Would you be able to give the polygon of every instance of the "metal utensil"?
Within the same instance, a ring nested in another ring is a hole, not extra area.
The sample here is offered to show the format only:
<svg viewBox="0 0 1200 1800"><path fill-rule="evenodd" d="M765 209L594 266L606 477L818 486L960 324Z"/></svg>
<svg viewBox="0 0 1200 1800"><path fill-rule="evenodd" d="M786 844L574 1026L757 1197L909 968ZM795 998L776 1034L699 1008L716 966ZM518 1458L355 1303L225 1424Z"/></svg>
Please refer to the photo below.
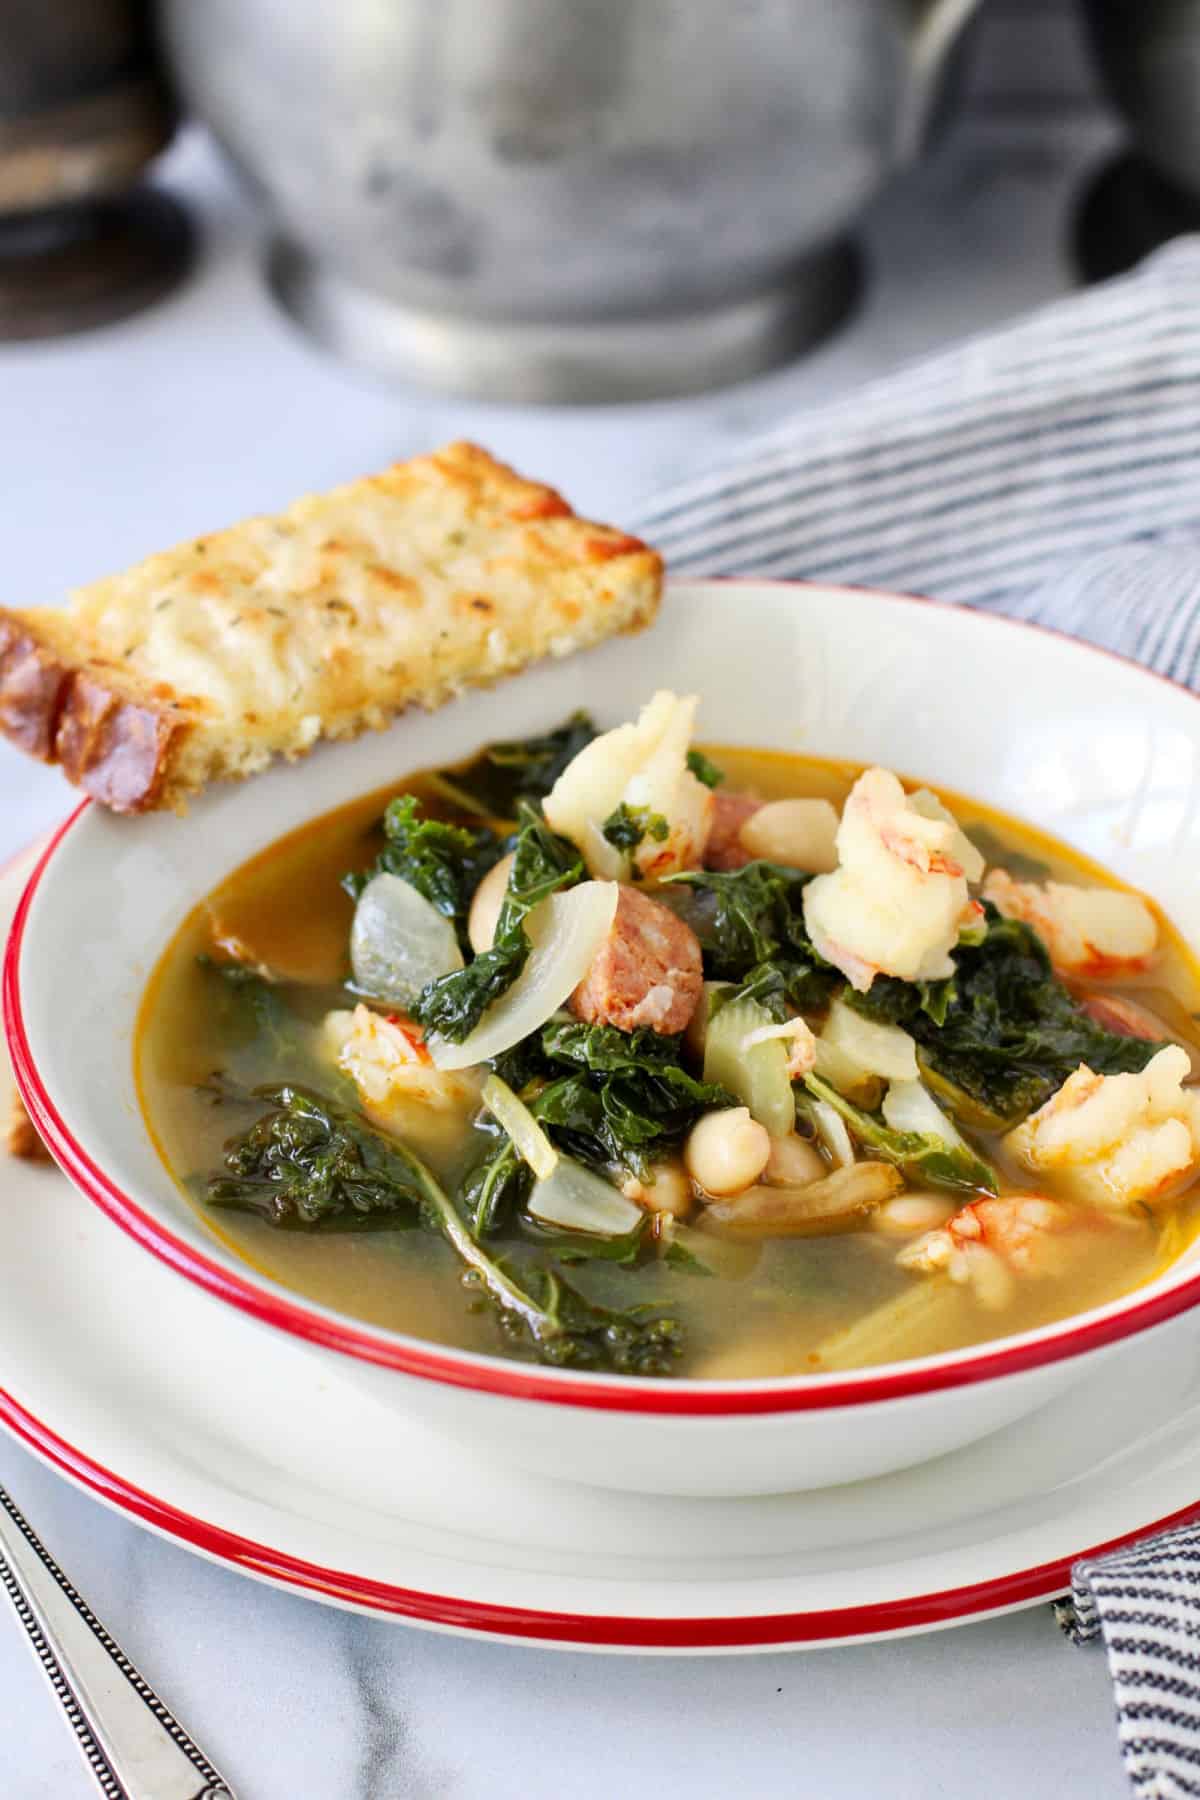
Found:
<svg viewBox="0 0 1200 1800"><path fill-rule="evenodd" d="M0 1586L7 1593L37 1659L74 1732L88 1766L106 1800L235 1800L232 1789L131 1663L45 1549L4 1488L0 1486Z"/></svg>
<svg viewBox="0 0 1200 1800"><path fill-rule="evenodd" d="M278 234L270 272L278 298L307 329L339 350L382 371L490 399L609 400L698 390L747 375L812 343L842 316L856 285L843 234L888 177L923 147L977 0L607 0L339 0L158 0L165 50L185 96L252 180Z"/></svg>

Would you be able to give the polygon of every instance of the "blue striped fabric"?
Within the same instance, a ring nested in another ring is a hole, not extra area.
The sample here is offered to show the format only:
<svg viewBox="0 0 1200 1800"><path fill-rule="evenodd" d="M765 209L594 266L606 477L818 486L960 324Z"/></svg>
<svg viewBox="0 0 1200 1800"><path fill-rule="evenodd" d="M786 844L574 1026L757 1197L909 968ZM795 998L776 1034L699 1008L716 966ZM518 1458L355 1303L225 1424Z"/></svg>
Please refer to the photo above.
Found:
<svg viewBox="0 0 1200 1800"><path fill-rule="evenodd" d="M1107 1649L1116 1695L1118 1730L1126 1766L1137 1800L1192 1800L1200 1794L1200 1526L1185 1526L1094 1561L1075 1565L1071 1596L1056 1608L1062 1626L1076 1643L1102 1639Z"/></svg>
<svg viewBox="0 0 1200 1800"><path fill-rule="evenodd" d="M1195 681L1200 648L1199 581L1192 575L1191 549L1200 543L1200 238L1170 245L1131 276L1048 306L1026 321L976 339L805 414L748 445L737 457L661 493L635 522L677 572L758 574L873 585L979 605L1058 625L1143 659L1160 672ZM1171 555L1143 560L1166 545Z"/></svg>
<svg viewBox="0 0 1200 1800"><path fill-rule="evenodd" d="M1049 306L1023 323L983 336L800 417L752 443L735 458L660 495L636 522L677 572L776 576L876 586L971 604L1057 627L1132 657L1200 690L1200 242L1199 238L1177 241L1125 278ZM1138 1800L1200 1800L1200 1530L1197 1525L1078 1567L1060 1618L1076 1641L1104 1637L1113 1676L1123 1753Z"/></svg>

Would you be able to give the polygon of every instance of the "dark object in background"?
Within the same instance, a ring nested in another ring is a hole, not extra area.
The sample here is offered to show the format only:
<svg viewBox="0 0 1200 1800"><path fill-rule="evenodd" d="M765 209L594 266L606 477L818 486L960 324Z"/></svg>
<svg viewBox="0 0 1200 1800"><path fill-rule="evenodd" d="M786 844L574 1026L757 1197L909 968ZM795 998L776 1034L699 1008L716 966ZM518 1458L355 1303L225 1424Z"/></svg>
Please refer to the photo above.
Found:
<svg viewBox="0 0 1200 1800"><path fill-rule="evenodd" d="M160 297L180 279L190 261L191 235L186 217L175 201L140 184L145 165L170 141L176 117L156 62L149 7L138 0L0 0L0 339L27 339L78 330L122 317Z"/></svg>
<svg viewBox="0 0 1200 1800"><path fill-rule="evenodd" d="M522 401L621 400L702 390L755 372L809 347L845 315L856 290L856 264L843 236L886 181L920 151L940 110L974 0L553 0L160 0L165 49L189 106L208 122L263 201L277 235L270 271L277 297L305 328L343 354L384 372L479 397Z"/></svg>
<svg viewBox="0 0 1200 1800"><path fill-rule="evenodd" d="M1130 129L1133 147L1104 166L1089 186L1077 212L1074 234L1076 259L1086 280L1102 279L1133 267L1148 252L1181 233L1200 229L1200 0L1082 0L1090 36L1106 86Z"/></svg>

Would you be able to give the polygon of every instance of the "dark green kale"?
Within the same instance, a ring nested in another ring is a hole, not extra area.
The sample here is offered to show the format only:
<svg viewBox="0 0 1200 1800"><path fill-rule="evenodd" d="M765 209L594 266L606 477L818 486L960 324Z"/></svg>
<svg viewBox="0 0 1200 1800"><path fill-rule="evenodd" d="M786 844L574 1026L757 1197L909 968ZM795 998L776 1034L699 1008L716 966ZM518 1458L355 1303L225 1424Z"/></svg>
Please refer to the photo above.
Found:
<svg viewBox="0 0 1200 1800"><path fill-rule="evenodd" d="M952 1143L932 1133L892 1130L881 1117L858 1108L814 1072L804 1078L804 1086L813 1097L827 1102L844 1118L853 1136L876 1157L895 1165L914 1183L948 1188L955 1191L998 1192L998 1180L992 1167L965 1145Z"/></svg>
<svg viewBox="0 0 1200 1800"><path fill-rule="evenodd" d="M811 961L816 957L804 922L801 907L803 890L810 877L796 870L758 860L732 871L689 870L667 878L666 886L683 885L711 898L711 916L704 922L701 935L707 973L718 979L741 979L753 966L793 952Z"/></svg>
<svg viewBox="0 0 1200 1800"><path fill-rule="evenodd" d="M465 769L442 771L439 778L445 790L497 819L515 819L521 802L541 802L572 759L596 736L596 728L586 712L576 711L557 729L531 738L491 744Z"/></svg>
<svg viewBox="0 0 1200 1800"><path fill-rule="evenodd" d="M706 978L736 982L743 992L780 1015L792 1009L810 1010L825 1004L842 981L840 975L817 954L802 917L802 894L810 876L797 870L759 860L732 872L689 871L667 878L664 888L684 887L707 900L707 907L687 915L701 942Z"/></svg>
<svg viewBox="0 0 1200 1800"><path fill-rule="evenodd" d="M498 1073L515 1087L558 1148L582 1162L609 1172L616 1165L646 1176L654 1160L676 1146L702 1111L738 1103L722 1086L697 1080L680 1062L681 1041L645 1030L627 1033L610 1026L555 1020L543 1027L538 1044L498 1059ZM463 1183L463 1206L479 1237L509 1227L519 1214L529 1192L530 1176L504 1133L496 1131L494 1140Z"/></svg>
<svg viewBox="0 0 1200 1800"><path fill-rule="evenodd" d="M269 1102L271 1109L225 1147L224 1173L208 1178L204 1191L209 1203L256 1214L278 1228L308 1231L414 1227L427 1200L405 1152L351 1114L304 1087L289 1083L255 1090L252 1099Z"/></svg>
<svg viewBox="0 0 1200 1800"><path fill-rule="evenodd" d="M603 836L619 851L633 852L646 837L656 842L665 842L669 835L669 823L663 815L651 812L647 807L631 807L622 801L606 820L602 828Z"/></svg>
<svg viewBox="0 0 1200 1800"><path fill-rule="evenodd" d="M426 1029L456 1043L465 1039L491 1004L512 985L526 963L531 946L522 924L530 910L553 892L575 885L585 876L584 864L572 844L550 831L536 806L524 799L518 803L519 828L514 847L514 857L492 947L474 958L464 969L447 974L428 984L418 999L414 1015Z"/></svg>
<svg viewBox="0 0 1200 1800"><path fill-rule="evenodd" d="M642 1144L678 1133L702 1110L736 1104L735 1097L718 1085L697 1080L681 1063L681 1038L661 1035L645 1028L629 1032L607 1025L553 1019L542 1030L542 1052L550 1063L571 1065L599 1077L607 1114L614 1125L626 1119L625 1141Z"/></svg>
<svg viewBox="0 0 1200 1800"><path fill-rule="evenodd" d="M216 1022L221 1035L226 1041L261 1042L275 1055L294 1051L299 1020L288 1004L286 986L256 966L232 960L218 959L203 953L196 958L198 966L222 982L225 991Z"/></svg>
<svg viewBox="0 0 1200 1800"><path fill-rule="evenodd" d="M464 1177L460 1193L460 1203L474 1238L480 1239L512 1226L520 1216L532 1186L532 1173L505 1132L493 1122L485 1119L479 1127L489 1133L490 1145Z"/></svg>
<svg viewBox="0 0 1200 1800"><path fill-rule="evenodd" d="M718 787L725 779L725 772L701 751L692 747L687 753L687 767L703 784L711 789Z"/></svg>
<svg viewBox="0 0 1200 1800"><path fill-rule="evenodd" d="M911 982L887 975L876 975L866 995L847 988L844 998L853 1009L878 1022L909 1027L916 1016L923 1013L938 1027L943 1025L956 995L955 981L953 977L936 981ZM961 948L956 954L956 959L962 955Z"/></svg>
<svg viewBox="0 0 1200 1800"><path fill-rule="evenodd" d="M481 1247L449 1197L423 1162L398 1141L310 1089L287 1084L255 1093L270 1109L226 1147L224 1172L209 1179L203 1188L210 1203L254 1212L276 1227L311 1231L422 1227L439 1233L464 1263L463 1283L493 1310L506 1337L547 1364L651 1375L668 1374L684 1343L678 1322L642 1305L621 1313L591 1304L548 1263L527 1262L513 1270Z"/></svg>
<svg viewBox="0 0 1200 1800"><path fill-rule="evenodd" d="M620 1237L606 1237L576 1230L558 1229L544 1225L528 1216L521 1220L522 1237L525 1241L550 1254L559 1262L567 1266L598 1262L629 1268L643 1264L655 1256L651 1215L647 1213L631 1231Z"/></svg>
<svg viewBox="0 0 1200 1800"><path fill-rule="evenodd" d="M903 984L877 980L866 995L846 993L847 1002L864 1014L900 1024L916 1039L922 1061L941 1082L938 1091L954 1111L954 1089L1000 1126L1018 1122L1052 1095L1082 1061L1099 1074L1140 1071L1162 1045L1111 1033L1088 1016L1052 971L1049 957L1038 935L1025 923L1004 918L986 902L987 934L978 946L960 946L955 953L956 971L940 1022L925 1004L920 987Z"/></svg>
<svg viewBox="0 0 1200 1800"><path fill-rule="evenodd" d="M488 828L455 825L420 816L420 803L413 795L402 795L388 804L383 820L385 843L373 866L365 872L351 872L342 877L342 888L356 901L371 878L378 873L391 873L410 883L444 916L454 921L464 947L466 920L474 890L502 853L504 841Z"/></svg>

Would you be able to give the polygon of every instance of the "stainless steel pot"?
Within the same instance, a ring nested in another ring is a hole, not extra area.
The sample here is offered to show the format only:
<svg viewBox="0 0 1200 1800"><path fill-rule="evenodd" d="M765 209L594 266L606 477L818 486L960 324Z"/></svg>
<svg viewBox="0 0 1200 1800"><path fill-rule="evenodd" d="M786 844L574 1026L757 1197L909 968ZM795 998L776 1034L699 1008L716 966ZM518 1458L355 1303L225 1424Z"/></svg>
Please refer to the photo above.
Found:
<svg viewBox="0 0 1200 1800"><path fill-rule="evenodd" d="M1131 128L1137 150L1158 172L1200 199L1200 0L1083 0L1090 30L1107 86Z"/></svg>
<svg viewBox="0 0 1200 1800"><path fill-rule="evenodd" d="M175 114L157 65L147 0L0 0L0 339L36 337L80 329L124 316L169 290L186 269L191 241L185 220L174 202L139 183L148 162L170 140Z"/></svg>
<svg viewBox="0 0 1200 1800"><path fill-rule="evenodd" d="M851 275L840 235L885 180L921 143L947 60L978 0L441 0L161 0L165 43L184 93L263 195L279 232L271 265L276 289L291 311L322 337L375 366L472 394L519 399L609 398L684 391L745 375L792 352L825 329L845 304Z"/></svg>

